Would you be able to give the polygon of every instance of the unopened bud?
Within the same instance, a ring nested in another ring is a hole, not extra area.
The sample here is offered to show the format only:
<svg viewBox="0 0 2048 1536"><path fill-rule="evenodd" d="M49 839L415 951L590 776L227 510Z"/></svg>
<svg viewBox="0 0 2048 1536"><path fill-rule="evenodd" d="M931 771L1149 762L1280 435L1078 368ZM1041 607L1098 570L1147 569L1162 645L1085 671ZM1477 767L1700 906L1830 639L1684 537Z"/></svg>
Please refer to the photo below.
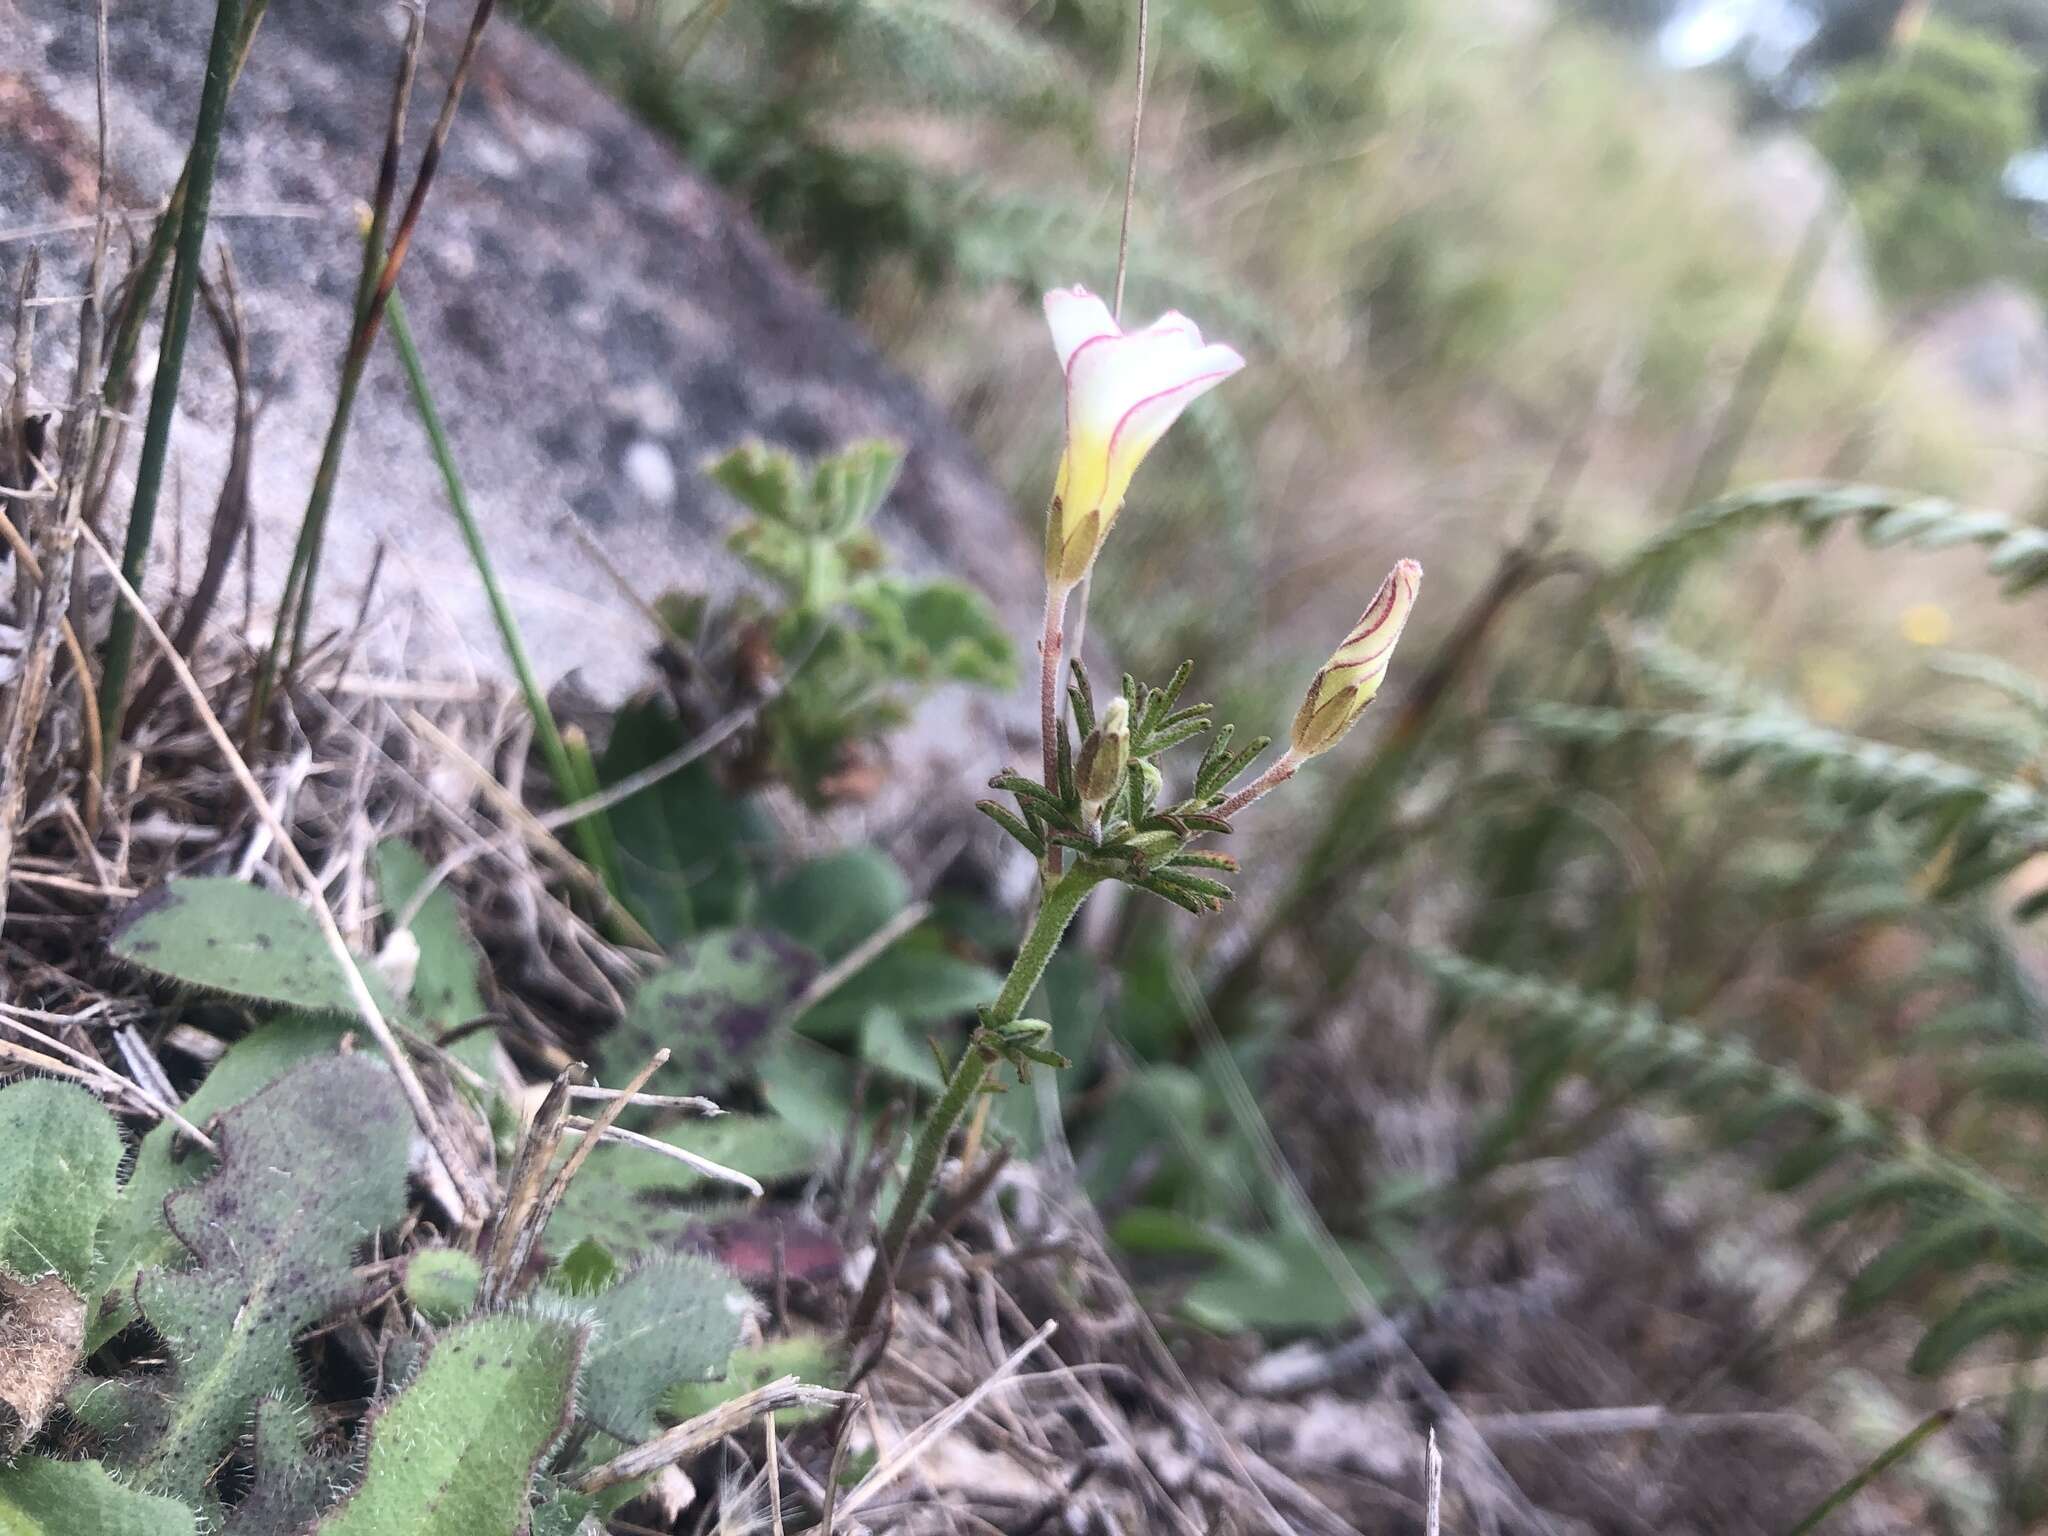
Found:
<svg viewBox="0 0 2048 1536"><path fill-rule="evenodd" d="M1075 766L1075 780L1087 821L1094 822L1103 805L1120 789L1129 761L1129 707L1125 698L1117 696L1105 707L1095 726L1083 742Z"/></svg>
<svg viewBox="0 0 2048 1536"><path fill-rule="evenodd" d="M1422 569L1413 559L1404 559L1391 571L1355 627L1312 681L1291 729L1291 751L1296 758L1308 758L1328 750L1341 740L1378 692L1419 591Z"/></svg>
<svg viewBox="0 0 2048 1536"><path fill-rule="evenodd" d="M996 1027L994 1033L1005 1046L1020 1048L1029 1047L1043 1047L1050 1041L1053 1032L1051 1024L1043 1020L1029 1019L1019 1019Z"/></svg>

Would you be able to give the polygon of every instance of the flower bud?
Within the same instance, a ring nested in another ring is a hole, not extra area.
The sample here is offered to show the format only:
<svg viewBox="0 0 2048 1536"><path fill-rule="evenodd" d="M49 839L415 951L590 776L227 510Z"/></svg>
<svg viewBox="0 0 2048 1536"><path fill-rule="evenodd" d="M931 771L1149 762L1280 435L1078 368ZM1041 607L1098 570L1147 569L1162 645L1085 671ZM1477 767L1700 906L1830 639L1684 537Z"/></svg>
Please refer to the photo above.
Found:
<svg viewBox="0 0 2048 1536"><path fill-rule="evenodd" d="M1086 820L1093 824L1104 805L1120 789L1129 761L1129 707L1126 699L1120 695L1111 700L1101 713L1096 725L1083 742L1075 766L1075 780Z"/></svg>
<svg viewBox="0 0 2048 1536"><path fill-rule="evenodd" d="M1404 559L1391 571L1355 627L1314 678L1292 726L1291 751L1296 758L1308 758L1329 750L1346 734L1381 687L1394 650L1417 597L1423 569L1413 559Z"/></svg>

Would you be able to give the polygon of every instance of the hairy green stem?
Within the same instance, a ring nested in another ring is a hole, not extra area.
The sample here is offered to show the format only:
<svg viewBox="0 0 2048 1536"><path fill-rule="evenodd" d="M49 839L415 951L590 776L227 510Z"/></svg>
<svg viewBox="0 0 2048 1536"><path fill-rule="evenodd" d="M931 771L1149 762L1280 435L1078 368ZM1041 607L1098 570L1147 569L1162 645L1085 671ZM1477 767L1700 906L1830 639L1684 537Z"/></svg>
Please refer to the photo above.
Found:
<svg viewBox="0 0 2048 1536"><path fill-rule="evenodd" d="M149 551L201 265L214 176L243 12L242 0L218 0L191 152L185 203L179 222L158 366L152 390L122 562L123 578L140 591ZM132 659L137 619L127 607L116 606L107 642L100 691L104 751L109 760L121 734L123 697Z"/></svg>
<svg viewBox="0 0 2048 1536"><path fill-rule="evenodd" d="M390 332L467 550L485 591L503 645L525 699L543 757L563 805L573 805L596 790L575 763L534 670L514 614L497 577L436 404L400 298L392 292L386 312ZM596 871L615 900L622 899L622 888L602 812L573 823L581 857Z"/></svg>
<svg viewBox="0 0 2048 1536"><path fill-rule="evenodd" d="M906 1180L878 1245L876 1257L847 1331L851 1340L866 1331L890 1286L897 1266L934 1183L947 1142L969 1105L979 1096L997 1057L979 1044L970 1041L918 1135ZM986 1028L998 1028L1016 1022L1085 898L1106 875L1080 863L1048 888L1000 991L983 1016Z"/></svg>

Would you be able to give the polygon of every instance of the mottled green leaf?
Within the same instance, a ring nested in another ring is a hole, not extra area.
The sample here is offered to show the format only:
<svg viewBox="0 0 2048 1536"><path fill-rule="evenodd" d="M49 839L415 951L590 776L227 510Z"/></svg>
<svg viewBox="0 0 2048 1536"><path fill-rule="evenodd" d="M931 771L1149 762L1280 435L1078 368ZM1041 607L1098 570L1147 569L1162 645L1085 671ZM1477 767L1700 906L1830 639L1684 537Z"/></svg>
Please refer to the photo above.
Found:
<svg viewBox="0 0 2048 1536"><path fill-rule="evenodd" d="M173 1362L166 1392L129 1434L145 1479L154 1488L196 1499L261 1397L298 1401L301 1390L292 1348L296 1336L358 1294L351 1267L363 1242L402 1217L411 1120L386 1069L372 1058L354 1054L310 1060L219 1120L220 1163L204 1184L173 1193L166 1202L168 1224L196 1261L191 1270L146 1270L137 1280L137 1301L144 1319L164 1338Z"/></svg>
<svg viewBox="0 0 2048 1536"><path fill-rule="evenodd" d="M657 1086L673 1092L722 1093L749 1073L756 1058L772 1039L789 1008L816 970L814 958L787 938L765 930L726 930L702 934L676 949L669 966L643 983L622 1022L599 1044L598 1063L602 1080L613 1085L627 1080L657 1049L665 1047L674 1054Z"/></svg>
<svg viewBox="0 0 2048 1536"><path fill-rule="evenodd" d="M88 1327L87 1352L91 1353L133 1319L134 1278L146 1266L166 1264L183 1251L164 1220L164 1201L172 1192L198 1182L213 1168L212 1156L195 1147L180 1148L178 1127L161 1122L142 1137L132 1172L99 1231L99 1257L88 1299L98 1298ZM197 1126L259 1092L300 1062L332 1051L341 1031L333 1021L294 1016L268 1023L232 1045L182 1107L185 1117Z"/></svg>

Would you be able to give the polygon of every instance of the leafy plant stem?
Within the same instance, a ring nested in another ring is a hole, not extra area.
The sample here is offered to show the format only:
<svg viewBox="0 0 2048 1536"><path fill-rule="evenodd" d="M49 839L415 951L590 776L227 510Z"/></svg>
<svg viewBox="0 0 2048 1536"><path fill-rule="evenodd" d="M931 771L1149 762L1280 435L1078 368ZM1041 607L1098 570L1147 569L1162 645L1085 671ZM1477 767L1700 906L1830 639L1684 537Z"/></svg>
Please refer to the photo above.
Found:
<svg viewBox="0 0 2048 1536"><path fill-rule="evenodd" d="M152 390L122 562L123 579L139 590L147 561L175 413L182 367L201 267L210 200L243 11L242 0L218 0L189 163L189 180L178 226L158 368ZM132 659L137 620L131 610L116 606L108 638L100 690L104 753L110 756L121 732L123 698Z"/></svg>
<svg viewBox="0 0 2048 1536"><path fill-rule="evenodd" d="M874 1263L848 1329L849 1337L859 1337L878 1309L935 1180L945 1146L969 1105L978 1098L1000 1053L976 1040L969 1043L917 1137L906 1181L881 1238ZM983 1015L985 1028L998 1029L1017 1020L1088 893L1106 876L1085 863L1077 865L1048 889L998 995Z"/></svg>
<svg viewBox="0 0 2048 1536"><path fill-rule="evenodd" d="M563 805L574 805L592 790L579 774L532 665L515 616L498 579L441 418L399 295L392 293L385 317L465 545L483 586L506 653L523 694L543 756ZM580 854L598 873L615 899L621 896L621 884L602 812L573 823Z"/></svg>

